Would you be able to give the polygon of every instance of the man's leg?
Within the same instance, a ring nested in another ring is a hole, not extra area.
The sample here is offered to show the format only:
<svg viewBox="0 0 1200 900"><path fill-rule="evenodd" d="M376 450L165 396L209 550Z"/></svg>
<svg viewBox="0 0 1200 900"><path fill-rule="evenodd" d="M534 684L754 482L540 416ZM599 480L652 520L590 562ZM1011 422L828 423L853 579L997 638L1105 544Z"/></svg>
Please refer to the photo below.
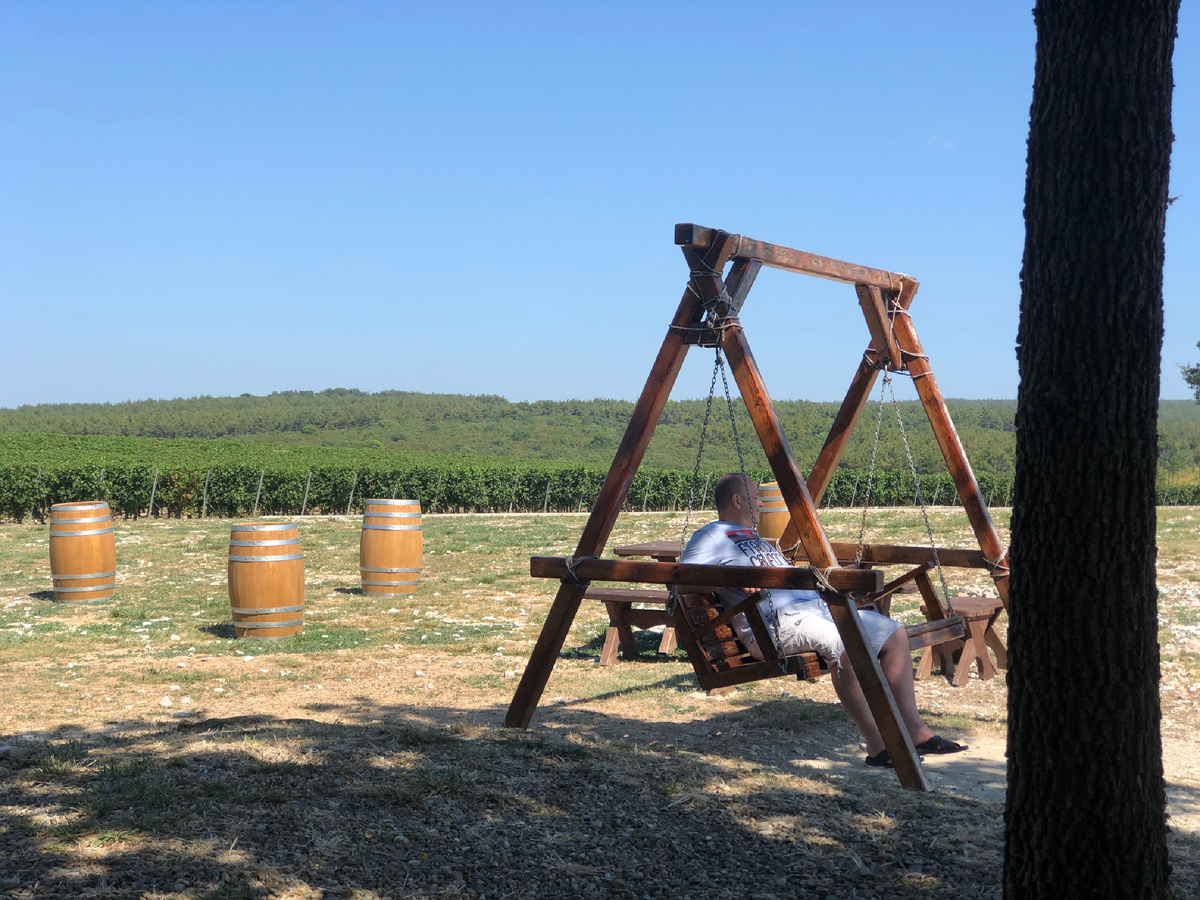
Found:
<svg viewBox="0 0 1200 900"><path fill-rule="evenodd" d="M826 608L819 613L800 616L789 615L787 611L780 615L779 638L783 651L788 655L804 651L817 651L825 660L836 661L831 667L831 678L835 691L845 710L862 734L870 755L875 755L884 749L884 744L857 679L848 661L840 635L831 615Z"/></svg>
<svg viewBox="0 0 1200 900"><path fill-rule="evenodd" d="M826 611L822 614L794 618L786 615L780 617L780 639L786 653L815 650L827 659L838 658L838 664L832 667L831 677L835 691L847 713L862 733L869 755L874 756L886 749L856 675L851 667L832 616ZM887 628L895 629L883 642L879 655L882 672L893 694L901 719L915 745L934 736L920 718L916 705L911 656L908 650L907 632L893 621L870 611L859 613L867 627L869 645L887 633Z"/></svg>
<svg viewBox="0 0 1200 900"><path fill-rule="evenodd" d="M906 632L901 628L885 641L880 653L880 666L891 690L903 723L914 744L922 743L933 736L933 732L922 722L916 704L911 660ZM848 655L843 653L840 664L832 670L831 677L835 690L847 713L862 732L867 748L868 755L874 756L884 749L884 744L855 673L849 663Z"/></svg>
<svg viewBox="0 0 1200 900"><path fill-rule="evenodd" d="M843 653L838 665L831 668L831 679L836 693L845 710L862 734L866 744L868 755L874 756L884 749L884 744L857 678L849 662L848 655Z"/></svg>
<svg viewBox="0 0 1200 900"><path fill-rule="evenodd" d="M925 725L918 711L915 696L912 658L909 650L907 633L901 627L885 642L880 654L880 665L892 691L899 712L914 745L922 743L933 736L933 732Z"/></svg>

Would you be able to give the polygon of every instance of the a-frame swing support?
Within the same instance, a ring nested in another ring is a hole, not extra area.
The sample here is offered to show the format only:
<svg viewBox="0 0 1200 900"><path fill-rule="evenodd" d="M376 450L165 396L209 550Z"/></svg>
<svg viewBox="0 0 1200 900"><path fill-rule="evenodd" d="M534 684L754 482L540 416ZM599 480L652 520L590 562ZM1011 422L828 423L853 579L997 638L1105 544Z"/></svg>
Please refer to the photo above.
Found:
<svg viewBox="0 0 1200 900"><path fill-rule="evenodd" d="M780 545L798 544L814 569L836 571L839 562L817 515L817 506L848 437L867 400L879 368L905 369L911 374L977 538L1002 597L1007 598L1007 559L908 313L919 283L904 275L835 260L691 224L676 225L675 241L682 249L690 269L689 280L572 559L599 556L604 549L690 346L721 344L792 519ZM807 483L800 472L737 316L762 265L854 285L872 338ZM867 649L856 607L835 593L823 592L902 785L915 789L927 789L924 774L876 658ZM563 579L505 718L506 727L528 727L587 587L581 579ZM721 274L732 260L728 276Z"/></svg>

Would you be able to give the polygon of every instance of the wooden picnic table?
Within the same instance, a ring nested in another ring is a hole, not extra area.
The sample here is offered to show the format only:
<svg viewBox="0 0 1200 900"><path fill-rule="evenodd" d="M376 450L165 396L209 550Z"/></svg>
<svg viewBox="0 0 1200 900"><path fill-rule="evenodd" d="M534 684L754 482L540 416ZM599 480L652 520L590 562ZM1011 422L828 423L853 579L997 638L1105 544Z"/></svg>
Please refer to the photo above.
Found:
<svg viewBox="0 0 1200 900"><path fill-rule="evenodd" d="M658 648L658 653L671 654L677 647L672 615L665 610L670 595L664 590L629 589L604 586L588 588L584 598L604 602L609 619L609 624L600 658L600 666L610 666L617 660L618 649L623 650L625 660L638 659L640 654L633 629L649 629L660 625L664 627ZM658 561L675 561L679 554L679 541L657 541L646 543L613 548L615 555L622 557L650 557ZM640 603L642 608L634 608L633 603Z"/></svg>
<svg viewBox="0 0 1200 900"><path fill-rule="evenodd" d="M658 540L647 542L613 547L614 554L619 557L648 557L659 561L676 562L680 554L680 542L676 540Z"/></svg>

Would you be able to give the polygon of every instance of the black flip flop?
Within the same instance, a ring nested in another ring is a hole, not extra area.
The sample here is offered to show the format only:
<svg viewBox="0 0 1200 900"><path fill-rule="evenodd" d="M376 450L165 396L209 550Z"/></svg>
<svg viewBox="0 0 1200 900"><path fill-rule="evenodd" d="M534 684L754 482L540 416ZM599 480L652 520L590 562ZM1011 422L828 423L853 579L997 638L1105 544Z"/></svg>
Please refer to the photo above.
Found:
<svg viewBox="0 0 1200 900"><path fill-rule="evenodd" d="M878 767L894 768L894 765L890 758L889 751L885 748L873 756L869 755L864 759L867 766Z"/></svg>
<svg viewBox="0 0 1200 900"><path fill-rule="evenodd" d="M968 745L956 743L943 738L935 734L933 737L921 743L916 745L917 751L922 754L949 754L961 752L969 749Z"/></svg>

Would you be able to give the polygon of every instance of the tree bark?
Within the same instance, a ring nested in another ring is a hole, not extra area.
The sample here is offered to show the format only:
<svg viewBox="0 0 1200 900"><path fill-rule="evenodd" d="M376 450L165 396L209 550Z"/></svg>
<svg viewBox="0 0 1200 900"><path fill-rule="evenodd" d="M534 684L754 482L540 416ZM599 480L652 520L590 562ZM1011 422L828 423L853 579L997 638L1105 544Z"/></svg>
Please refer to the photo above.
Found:
<svg viewBox="0 0 1200 900"><path fill-rule="evenodd" d="M1004 892L1010 900L1169 897L1158 680L1155 477L1162 324L1162 276L1171 132L1172 56L1179 0L1112 2L1041 0L1035 10L1037 48L1027 165L1026 230L1017 354L1020 369L1011 558L1008 774Z"/></svg>

